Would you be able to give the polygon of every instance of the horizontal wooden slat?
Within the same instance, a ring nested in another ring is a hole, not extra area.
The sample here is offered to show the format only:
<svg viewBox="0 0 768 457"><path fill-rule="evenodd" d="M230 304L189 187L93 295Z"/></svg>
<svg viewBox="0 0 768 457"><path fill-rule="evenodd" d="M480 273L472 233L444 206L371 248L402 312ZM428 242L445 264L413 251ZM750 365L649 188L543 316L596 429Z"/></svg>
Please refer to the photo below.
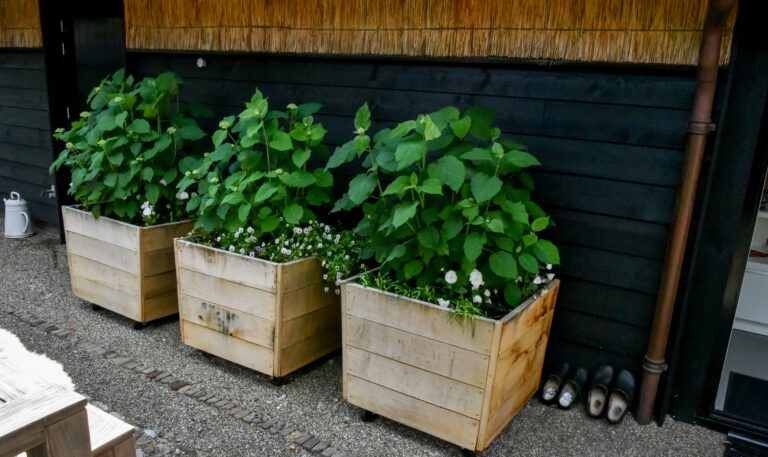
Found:
<svg viewBox="0 0 768 457"><path fill-rule="evenodd" d="M146 276L154 275L170 271L175 271L175 261L173 248L166 248L142 253L142 273Z"/></svg>
<svg viewBox="0 0 768 457"><path fill-rule="evenodd" d="M483 401L483 390L473 386L377 355L351 346L346 346L347 355L345 372L357 377L380 385L394 391L417 398L426 402L475 419L480 419Z"/></svg>
<svg viewBox="0 0 768 457"><path fill-rule="evenodd" d="M564 243L560 243L559 247L562 263L560 270L564 275L596 283L608 285L644 293L655 294L658 289L660 282L662 261L630 256Z"/></svg>
<svg viewBox="0 0 768 457"><path fill-rule="evenodd" d="M165 293L144 299L142 308L143 312L143 317L142 322L147 322L164 317L178 313L178 297L175 289Z"/></svg>
<svg viewBox="0 0 768 457"><path fill-rule="evenodd" d="M174 238L186 236L192 229L194 224L190 221L176 222L163 224L147 227L142 227L140 231L141 242L140 245L141 251L145 253L163 249L173 248L173 242Z"/></svg>
<svg viewBox="0 0 768 457"><path fill-rule="evenodd" d="M139 275L138 256L136 252L110 243L76 233L67 230L66 236L68 252L103 264L134 275Z"/></svg>
<svg viewBox="0 0 768 457"><path fill-rule="evenodd" d="M98 284L106 288L113 289L138 300L139 290L138 276L127 272L81 256L73 252L70 252L69 259L69 264L72 274Z"/></svg>
<svg viewBox="0 0 768 457"><path fill-rule="evenodd" d="M49 113L47 111L26 109L25 107L14 107L0 106L0 113L2 121L0 121L3 125L15 127L31 128L49 131L50 123Z"/></svg>
<svg viewBox="0 0 768 457"><path fill-rule="evenodd" d="M179 308L180 318L229 336L245 340L270 349L274 348L274 321L264 319L230 308L205 301L185 294L181 294Z"/></svg>
<svg viewBox="0 0 768 457"><path fill-rule="evenodd" d="M189 295L208 302L224 306L243 313L252 315L269 320L275 320L275 294L237 283L183 268L178 269L179 282L178 287L182 294Z"/></svg>
<svg viewBox="0 0 768 457"><path fill-rule="evenodd" d="M236 338L232 338L220 333L195 324L185 320L181 320L183 342L188 345L260 372L271 375L273 371L273 353L270 349Z"/></svg>
<svg viewBox="0 0 768 457"><path fill-rule="evenodd" d="M439 438L467 449L475 449L479 425L478 421L448 410L369 382L351 375L346 375L347 385L347 401L355 405L419 430L424 431Z"/></svg>
<svg viewBox="0 0 768 457"><path fill-rule="evenodd" d="M0 105L11 107L23 107L27 109L31 109L44 111L48 111L48 99L46 90L34 89L21 89L0 87Z"/></svg>
<svg viewBox="0 0 768 457"><path fill-rule="evenodd" d="M649 328L655 307L657 295L632 291L611 286L584 281L576 278L568 277L563 279L558 301L558 309L566 309L580 312L604 319L621 322L643 328Z"/></svg>
<svg viewBox="0 0 768 457"><path fill-rule="evenodd" d="M69 207L62 207L65 229L71 232L108 242L129 250L138 251L139 230L137 226L123 223L104 217L95 220L90 213Z"/></svg>
<svg viewBox="0 0 768 457"><path fill-rule="evenodd" d="M108 451L111 447L124 440L132 438L135 429L134 427L90 404L87 404L86 409L88 420L92 455L97 455L101 452Z"/></svg>
<svg viewBox="0 0 768 457"><path fill-rule="evenodd" d="M284 293L305 287L312 284L321 282L324 271L318 258L309 258L282 264L281 267L283 270L281 281L281 288Z"/></svg>
<svg viewBox="0 0 768 457"><path fill-rule="evenodd" d="M628 357L641 359L648 341L649 329L634 325L617 322L607 321L601 317L586 314L568 309L559 309L555 317L552 328L552 337L561 340L579 341L583 344L598 350L607 351Z"/></svg>
<svg viewBox="0 0 768 457"><path fill-rule="evenodd" d="M36 69L44 69L45 67L44 53L42 49L3 49L0 53L0 68L13 68Z"/></svg>
<svg viewBox="0 0 768 457"><path fill-rule="evenodd" d="M143 296L145 299L165 294L176 290L176 276L175 271L167 271L167 272L150 275L145 274L142 278L143 284Z"/></svg>
<svg viewBox="0 0 768 457"><path fill-rule="evenodd" d="M488 356L447 344L419 335L365 320L348 314L345 318L345 325L343 343L355 347L410 365L481 388L485 386L489 360Z"/></svg>
<svg viewBox="0 0 768 457"><path fill-rule="evenodd" d="M341 320L340 305L341 304L337 303L290 320L283 319L280 335L281 345L283 348L297 344L317 334L326 332L335 329L340 333Z"/></svg>
<svg viewBox="0 0 768 457"><path fill-rule="evenodd" d="M46 148L37 148L26 146L14 145L6 143L0 142L0 160L41 167L47 170L51 163L53 162L54 152Z"/></svg>
<svg viewBox="0 0 768 457"><path fill-rule="evenodd" d="M493 322L476 318L471 324L464 325L450 318L450 313L434 305L428 305L388 293L366 288L356 284L342 284L342 294L346 294L347 305L346 313L350 315L388 326L481 354L489 354L493 328Z"/></svg>
<svg viewBox="0 0 768 457"><path fill-rule="evenodd" d="M136 321L142 321L138 299L110 288L101 285L80 277L72 276L72 289L75 296Z"/></svg>
<svg viewBox="0 0 768 457"><path fill-rule="evenodd" d="M287 321L314 311L340 301L340 295L336 295L332 287L327 282L316 282L312 284L283 294L283 301L282 320ZM329 291L325 293L324 288L329 286Z"/></svg>
<svg viewBox="0 0 768 457"><path fill-rule="evenodd" d="M337 328L334 328L318 333L291 346L281 348L280 361L280 372L277 376L283 376L317 359L338 349L341 344L341 331Z"/></svg>
<svg viewBox="0 0 768 457"><path fill-rule="evenodd" d="M225 279L229 281L265 291L272 292L276 290L276 280L277 264L272 263L233 254L194 243L184 240L178 240L176 244L176 257L178 267L216 277Z"/></svg>
<svg viewBox="0 0 768 457"><path fill-rule="evenodd" d="M2 78L2 83L3 87L25 89L33 89L46 90L46 85L45 72L41 69L0 68L0 78Z"/></svg>

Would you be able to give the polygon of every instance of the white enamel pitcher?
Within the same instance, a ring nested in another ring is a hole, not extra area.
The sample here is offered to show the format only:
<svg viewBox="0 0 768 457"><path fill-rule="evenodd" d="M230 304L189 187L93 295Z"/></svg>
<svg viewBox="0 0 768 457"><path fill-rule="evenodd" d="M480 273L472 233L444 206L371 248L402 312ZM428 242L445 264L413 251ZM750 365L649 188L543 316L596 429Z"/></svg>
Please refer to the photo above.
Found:
<svg viewBox="0 0 768 457"><path fill-rule="evenodd" d="M27 207L27 202L16 192L10 192L10 199L4 199L5 205L5 238L25 238L33 235L30 216Z"/></svg>

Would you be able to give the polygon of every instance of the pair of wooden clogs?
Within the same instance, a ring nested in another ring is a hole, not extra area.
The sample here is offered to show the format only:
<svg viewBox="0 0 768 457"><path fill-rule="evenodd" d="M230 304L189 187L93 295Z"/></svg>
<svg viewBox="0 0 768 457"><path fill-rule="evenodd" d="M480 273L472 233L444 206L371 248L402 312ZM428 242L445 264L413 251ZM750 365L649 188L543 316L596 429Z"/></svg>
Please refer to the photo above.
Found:
<svg viewBox="0 0 768 457"><path fill-rule="evenodd" d="M587 412L591 417L598 418L605 414L608 422L615 424L621 422L631 404L635 389L635 379L632 373L627 370L621 370L614 379L614 368L608 365L602 365L596 369L592 376L587 398ZM587 381L588 373L584 367L577 366L572 369L569 363L563 362L556 372L547 377L541 391L541 400L546 404L556 403L561 408L568 409L578 400Z"/></svg>

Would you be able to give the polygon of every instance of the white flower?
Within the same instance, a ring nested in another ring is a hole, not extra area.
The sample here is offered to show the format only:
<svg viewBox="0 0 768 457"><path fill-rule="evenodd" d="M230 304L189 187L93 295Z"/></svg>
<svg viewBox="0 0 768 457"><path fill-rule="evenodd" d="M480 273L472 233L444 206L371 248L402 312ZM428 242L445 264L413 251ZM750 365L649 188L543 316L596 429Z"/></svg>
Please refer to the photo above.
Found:
<svg viewBox="0 0 768 457"><path fill-rule="evenodd" d="M253 234L254 233L254 229L253 228L249 226L247 229L247 233L249 234Z"/></svg>
<svg viewBox="0 0 768 457"><path fill-rule="evenodd" d="M328 279L328 275L326 274L323 275L323 280L327 280Z"/></svg>
<svg viewBox="0 0 768 457"><path fill-rule="evenodd" d="M473 298L473 302L476 303L482 303L482 297L479 295L474 295Z"/></svg>
<svg viewBox="0 0 768 457"><path fill-rule="evenodd" d="M147 201L145 201L141 206L143 216L148 217L146 216L151 216L154 212L152 205Z"/></svg>
<svg viewBox="0 0 768 457"><path fill-rule="evenodd" d="M547 274L547 277L548 281L552 281L555 277L555 274L554 273L551 273Z"/></svg>
<svg viewBox="0 0 768 457"><path fill-rule="evenodd" d="M221 236L218 236L216 239L217 242L220 242L221 240Z"/></svg>
<svg viewBox="0 0 768 457"><path fill-rule="evenodd" d="M483 277L482 273L478 270L474 268L470 274L469 279L473 289L476 289L483 285Z"/></svg>
<svg viewBox="0 0 768 457"><path fill-rule="evenodd" d="M546 267L547 270L551 270L553 268L552 264L547 264Z"/></svg>
<svg viewBox="0 0 768 457"><path fill-rule="evenodd" d="M249 251L249 257L255 257L255 252L251 251L250 253Z"/></svg>
<svg viewBox="0 0 768 457"><path fill-rule="evenodd" d="M439 298L437 299L439 307L448 308L450 304L450 302L451 301Z"/></svg>
<svg viewBox="0 0 768 457"><path fill-rule="evenodd" d="M189 194L185 191L178 193L176 197L180 200L185 200L189 199Z"/></svg>
<svg viewBox="0 0 768 457"><path fill-rule="evenodd" d="M449 270L445 275L445 280L448 284L452 284L456 283L457 279L457 275L455 271L451 270Z"/></svg>
<svg viewBox="0 0 768 457"><path fill-rule="evenodd" d="M335 292L335 294L339 295L340 293L340 289L336 289Z"/></svg>
<svg viewBox="0 0 768 457"><path fill-rule="evenodd" d="M491 295L491 291L488 289L486 289L484 293L485 297L490 297Z"/></svg>
<svg viewBox="0 0 768 457"><path fill-rule="evenodd" d="M538 285L542 283L542 278L540 276L536 276L533 281L534 284Z"/></svg>
<svg viewBox="0 0 768 457"><path fill-rule="evenodd" d="M325 293L329 292L329 287L325 286L327 287L324 287L324 292L327 292Z"/></svg>
<svg viewBox="0 0 768 457"><path fill-rule="evenodd" d="M167 185L167 181L165 179L161 179L159 182L159 184L165 186Z"/></svg>
<svg viewBox="0 0 768 457"><path fill-rule="evenodd" d="M243 248L242 247L239 251L240 254L245 254L245 249Z"/></svg>
<svg viewBox="0 0 768 457"><path fill-rule="evenodd" d="M230 251L228 252L233 252L235 251L235 247L232 245L230 245L228 249Z"/></svg>
<svg viewBox="0 0 768 457"><path fill-rule="evenodd" d="M234 234L235 239L236 238L239 238L240 234L239 230L238 232L237 230Z"/></svg>

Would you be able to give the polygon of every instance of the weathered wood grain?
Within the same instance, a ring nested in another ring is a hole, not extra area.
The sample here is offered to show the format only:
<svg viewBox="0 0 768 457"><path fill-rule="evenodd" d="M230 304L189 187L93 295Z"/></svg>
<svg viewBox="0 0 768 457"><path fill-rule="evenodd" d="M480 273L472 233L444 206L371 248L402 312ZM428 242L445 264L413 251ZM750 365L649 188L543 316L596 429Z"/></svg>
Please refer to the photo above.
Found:
<svg viewBox="0 0 768 457"><path fill-rule="evenodd" d="M135 449L133 446L133 439L134 427L92 405L88 404L86 407L90 432L91 451L93 456L118 457L125 455L125 450L130 444L131 456L135 455Z"/></svg>
<svg viewBox="0 0 768 457"><path fill-rule="evenodd" d="M355 405L413 427L468 449L484 450L533 395L538 386L560 282L555 281L547 286L542 296L528 300L499 320L482 319L475 323L482 333L438 331L440 324L446 323L463 330L459 323L447 321L448 310L421 302L349 283L342 284L343 367L343 397ZM472 423L458 432L444 422L449 417L452 423Z"/></svg>
<svg viewBox="0 0 768 457"><path fill-rule="evenodd" d="M102 241L134 251L138 251L139 227L121 222L111 219L102 217L98 219L94 219L91 213L72 207L66 206L62 208L63 219L65 230Z"/></svg>
<svg viewBox="0 0 768 457"><path fill-rule="evenodd" d="M275 292L277 264L265 261L254 263L250 258L182 240L178 240L175 244L177 263L177 268L182 268L240 284L250 287L270 292Z"/></svg>
<svg viewBox="0 0 768 457"><path fill-rule="evenodd" d="M273 337L275 324L273 320L261 318L245 312L196 298L182 293L179 297L180 318L196 324L232 337L239 338L273 350Z"/></svg>
<svg viewBox="0 0 768 457"><path fill-rule="evenodd" d="M265 319L275 320L275 294L258 289L253 288L234 282L214 276L180 267L178 270L179 274L179 293L231 308L238 311Z"/></svg>
<svg viewBox="0 0 768 457"><path fill-rule="evenodd" d="M257 345L241 339L232 337L185 320L180 320L183 327L184 343L193 347L260 372L269 374L273 373L273 351L265 347Z"/></svg>

